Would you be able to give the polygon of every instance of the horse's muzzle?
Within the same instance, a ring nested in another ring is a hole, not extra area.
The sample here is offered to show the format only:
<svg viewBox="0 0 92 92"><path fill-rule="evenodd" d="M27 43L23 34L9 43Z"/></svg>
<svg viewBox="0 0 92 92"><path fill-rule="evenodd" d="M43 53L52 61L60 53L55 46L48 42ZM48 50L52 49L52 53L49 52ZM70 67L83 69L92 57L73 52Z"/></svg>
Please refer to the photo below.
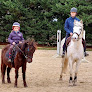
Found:
<svg viewBox="0 0 92 92"><path fill-rule="evenodd" d="M32 62L32 57L31 59L29 58L28 57L27 62L30 63Z"/></svg>

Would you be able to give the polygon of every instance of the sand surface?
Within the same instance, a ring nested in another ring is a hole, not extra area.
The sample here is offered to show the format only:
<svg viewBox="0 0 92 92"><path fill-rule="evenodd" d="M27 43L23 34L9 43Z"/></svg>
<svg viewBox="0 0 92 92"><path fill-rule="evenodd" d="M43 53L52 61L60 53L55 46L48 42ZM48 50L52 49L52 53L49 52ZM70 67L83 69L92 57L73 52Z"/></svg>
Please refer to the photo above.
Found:
<svg viewBox="0 0 92 92"><path fill-rule="evenodd" d="M79 70L78 77L78 79L77 86L70 87L68 82L69 80L69 67L67 73L68 74L65 74L62 81L59 81L59 78L61 70L61 58L56 58L54 57L56 53L56 50L36 50L35 54L34 52L33 62L31 64L27 63L26 78L27 83L28 87L26 88L24 88L22 78L21 67L19 70L18 87L19 88L14 88L15 73L14 69L11 70L11 74L10 75L12 83L10 84L7 83L7 80L5 84L2 84L1 79L1 74L0 75L0 92L92 92L92 51L89 51L90 56L86 57L86 59L90 62L86 63L81 63ZM0 69L1 69L1 65L0 65ZM1 64L1 61L0 63ZM6 81L6 78L5 79ZM1 72L1 70L0 71Z"/></svg>

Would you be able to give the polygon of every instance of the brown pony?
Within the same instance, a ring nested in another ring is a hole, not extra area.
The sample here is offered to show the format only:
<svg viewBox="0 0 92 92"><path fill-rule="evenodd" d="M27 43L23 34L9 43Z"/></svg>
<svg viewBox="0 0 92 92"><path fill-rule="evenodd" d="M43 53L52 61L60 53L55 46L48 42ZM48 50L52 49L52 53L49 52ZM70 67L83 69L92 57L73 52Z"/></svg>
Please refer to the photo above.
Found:
<svg viewBox="0 0 92 92"><path fill-rule="evenodd" d="M17 45L17 48L18 50L14 59L14 67L11 66L11 62L8 62L8 58L6 57L6 53L9 49L10 45L8 45L4 48L3 49L1 55L1 69L2 79L2 83L5 83L5 72L7 67L7 82L10 83L11 83L10 77L9 73L10 75L10 72L11 68L15 68L15 82L14 87L17 87L18 71L21 66L22 68L22 73L23 79L24 87L27 87L27 84L25 79L26 65L27 62L30 63L32 62L33 54L35 52L36 48L36 42L35 42L31 40L27 40L25 41L21 44L20 49Z"/></svg>

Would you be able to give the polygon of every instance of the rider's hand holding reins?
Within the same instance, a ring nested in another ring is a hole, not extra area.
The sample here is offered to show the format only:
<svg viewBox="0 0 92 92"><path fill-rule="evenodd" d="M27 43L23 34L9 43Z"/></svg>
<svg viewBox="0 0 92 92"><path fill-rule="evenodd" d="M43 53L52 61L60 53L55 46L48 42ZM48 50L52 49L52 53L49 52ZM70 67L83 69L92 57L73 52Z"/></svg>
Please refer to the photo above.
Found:
<svg viewBox="0 0 92 92"><path fill-rule="evenodd" d="M19 41L19 44L23 43L21 42L23 41Z"/></svg>
<svg viewBox="0 0 92 92"><path fill-rule="evenodd" d="M70 33L70 36L74 35L72 34L74 33Z"/></svg>
<svg viewBox="0 0 92 92"><path fill-rule="evenodd" d="M17 43L13 42L12 44L15 45Z"/></svg>

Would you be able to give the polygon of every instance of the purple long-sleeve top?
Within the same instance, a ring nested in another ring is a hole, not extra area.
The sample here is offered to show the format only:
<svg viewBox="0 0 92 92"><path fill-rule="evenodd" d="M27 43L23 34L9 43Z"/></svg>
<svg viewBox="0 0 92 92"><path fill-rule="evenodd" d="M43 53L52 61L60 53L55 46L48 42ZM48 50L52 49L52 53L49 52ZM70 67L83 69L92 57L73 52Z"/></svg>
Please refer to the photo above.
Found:
<svg viewBox="0 0 92 92"><path fill-rule="evenodd" d="M24 40L23 35L19 30L17 33L14 31L12 31L9 36L8 39L8 41L11 45L14 41L17 45L19 42L19 41L23 41Z"/></svg>

